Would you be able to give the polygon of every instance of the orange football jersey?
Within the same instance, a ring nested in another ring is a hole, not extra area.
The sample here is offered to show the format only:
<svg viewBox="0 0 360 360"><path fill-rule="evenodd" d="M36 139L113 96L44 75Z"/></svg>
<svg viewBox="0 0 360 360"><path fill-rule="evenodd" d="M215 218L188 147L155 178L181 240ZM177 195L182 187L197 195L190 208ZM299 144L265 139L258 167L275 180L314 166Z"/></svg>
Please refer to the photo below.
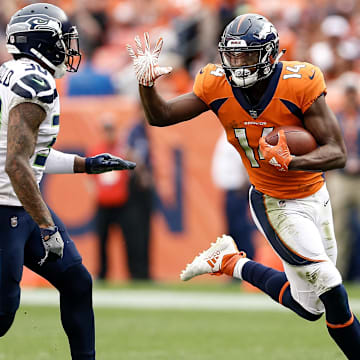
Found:
<svg viewBox="0 0 360 360"><path fill-rule="evenodd" d="M326 87L322 72L319 68L309 63L294 61L284 61L277 64L268 86L259 103L255 106L250 105L244 96L240 88L231 87L227 81L222 67L214 64L209 64L201 70L196 77L193 90L196 95L209 106L209 107L218 117L226 131L228 141L237 149L248 172L250 181L258 191L274 197L286 199L301 198L311 195L320 189L324 182L323 172L311 172L297 171L279 172L276 168L265 161L259 149L259 138L265 136L278 126L290 125L303 126L303 114L319 96L326 93Z"/></svg>

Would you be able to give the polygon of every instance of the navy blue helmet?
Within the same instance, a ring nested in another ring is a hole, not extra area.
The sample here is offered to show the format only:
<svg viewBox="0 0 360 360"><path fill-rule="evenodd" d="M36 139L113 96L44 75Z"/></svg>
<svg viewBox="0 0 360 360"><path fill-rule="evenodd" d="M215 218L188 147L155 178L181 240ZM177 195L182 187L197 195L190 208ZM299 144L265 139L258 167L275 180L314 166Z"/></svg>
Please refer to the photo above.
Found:
<svg viewBox="0 0 360 360"><path fill-rule="evenodd" d="M263 16L256 14L245 14L237 17L226 26L218 46L224 71L228 81L232 86L245 88L254 85L257 81L262 80L271 75L278 60L279 56L279 42L278 33L274 25Z"/></svg>
<svg viewBox="0 0 360 360"><path fill-rule="evenodd" d="M76 27L72 25L64 11L54 5L46 3L37 3L25 7L16 12L11 18L6 31L8 52L16 58L23 56L29 57L41 61L49 68L53 71L55 78L62 77L66 71L73 72L77 72L81 59L81 55L79 51L79 37Z"/></svg>

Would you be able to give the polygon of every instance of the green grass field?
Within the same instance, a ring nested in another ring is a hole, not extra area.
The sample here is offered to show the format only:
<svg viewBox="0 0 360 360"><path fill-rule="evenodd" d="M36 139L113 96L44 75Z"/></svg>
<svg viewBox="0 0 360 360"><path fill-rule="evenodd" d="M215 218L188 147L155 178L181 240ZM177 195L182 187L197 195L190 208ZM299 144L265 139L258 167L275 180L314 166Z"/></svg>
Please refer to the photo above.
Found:
<svg viewBox="0 0 360 360"><path fill-rule="evenodd" d="M117 360L121 359L132 360L154 359L161 360L207 360L223 358L231 359L272 360L304 360L330 360L345 359L327 334L323 319L315 323L309 323L286 311L270 310L229 310L157 309L125 308L95 306L97 341L97 360ZM61 360L70 359L67 342L59 320L59 312L57 306L44 306L22 305L18 312L14 325L6 336L0 340L0 360ZM190 294L239 294L238 285L205 285L197 284L192 286L168 285L137 285L134 290L141 290L141 295L146 297L146 291L158 292L161 297L163 291L171 291L175 298L184 292ZM360 300L360 287L349 287L351 299ZM128 290L131 286L115 288Z"/></svg>

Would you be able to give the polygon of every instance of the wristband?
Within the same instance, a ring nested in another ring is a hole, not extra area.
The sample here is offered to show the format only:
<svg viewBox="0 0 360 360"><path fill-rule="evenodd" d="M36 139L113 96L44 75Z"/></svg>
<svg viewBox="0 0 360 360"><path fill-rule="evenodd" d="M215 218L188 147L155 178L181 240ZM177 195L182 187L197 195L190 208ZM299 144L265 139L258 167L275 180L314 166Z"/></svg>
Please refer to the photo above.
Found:
<svg viewBox="0 0 360 360"><path fill-rule="evenodd" d="M45 169L45 173L54 174L70 174L74 173L74 163L76 155L72 154L65 153L52 149L51 149L48 157L46 163Z"/></svg>

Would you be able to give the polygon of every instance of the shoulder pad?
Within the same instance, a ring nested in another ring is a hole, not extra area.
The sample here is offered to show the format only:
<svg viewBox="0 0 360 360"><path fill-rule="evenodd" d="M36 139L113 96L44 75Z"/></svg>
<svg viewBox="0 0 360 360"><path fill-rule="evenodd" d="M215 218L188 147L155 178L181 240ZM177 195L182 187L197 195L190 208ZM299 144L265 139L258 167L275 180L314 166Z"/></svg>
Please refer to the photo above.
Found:
<svg viewBox="0 0 360 360"><path fill-rule="evenodd" d="M306 62L284 62L283 77L283 84L288 84L283 87L283 93L282 95L299 107L303 114L310 107L313 102L317 100L320 95L326 95L326 86L323 74L319 67Z"/></svg>
<svg viewBox="0 0 360 360"><path fill-rule="evenodd" d="M28 99L36 99L40 101L45 103L50 104L54 101L57 96L57 92L55 88L52 87L47 79L43 76L39 74L35 73L30 73L19 78L13 85L11 89L15 94L23 98Z"/></svg>
<svg viewBox="0 0 360 360"><path fill-rule="evenodd" d="M208 64L199 71L195 79L193 88L193 92L203 101L207 104L209 104L215 99L213 97L222 96L230 90L231 92L231 88L228 85L227 81L225 77L225 73L222 67L215 64Z"/></svg>

